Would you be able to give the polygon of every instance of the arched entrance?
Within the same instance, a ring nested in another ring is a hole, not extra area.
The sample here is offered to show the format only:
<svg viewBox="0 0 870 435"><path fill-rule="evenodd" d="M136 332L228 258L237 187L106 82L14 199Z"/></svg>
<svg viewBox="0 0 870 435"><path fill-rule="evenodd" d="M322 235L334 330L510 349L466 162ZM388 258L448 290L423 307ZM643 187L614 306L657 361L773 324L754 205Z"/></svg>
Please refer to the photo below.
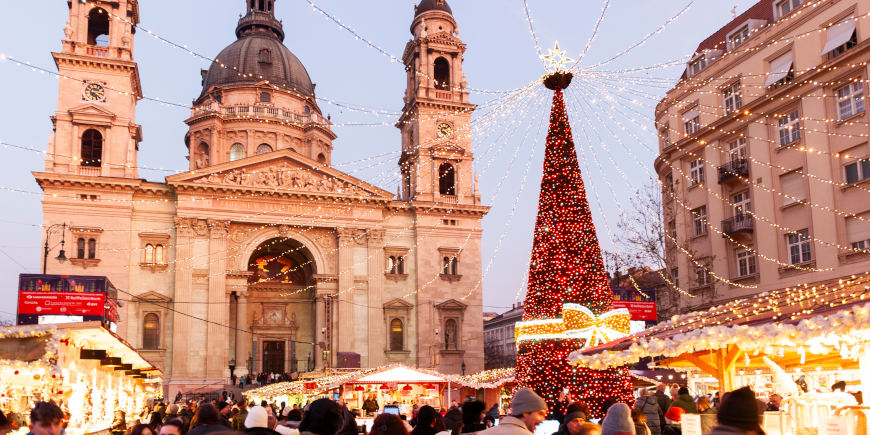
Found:
<svg viewBox="0 0 870 435"><path fill-rule="evenodd" d="M280 374L312 370L314 349L311 344L314 340L314 296L316 266L315 257L303 242L290 238L276 237L262 242L254 249L247 262L248 278L248 290L252 314L251 328L254 332L253 371L275 373Z"/></svg>

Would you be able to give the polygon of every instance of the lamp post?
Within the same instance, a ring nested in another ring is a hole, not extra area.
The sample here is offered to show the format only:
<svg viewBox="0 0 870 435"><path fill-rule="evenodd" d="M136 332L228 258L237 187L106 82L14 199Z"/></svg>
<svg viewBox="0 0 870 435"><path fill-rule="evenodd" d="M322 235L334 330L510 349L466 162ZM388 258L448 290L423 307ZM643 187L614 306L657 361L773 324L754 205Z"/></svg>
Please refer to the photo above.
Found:
<svg viewBox="0 0 870 435"><path fill-rule="evenodd" d="M60 245L60 250L58 255L56 258L58 261L63 262L67 260L65 253L64 247L65 243L65 236L66 222L61 224L54 224L50 226L46 229L45 238L44 248L43 271L43 275L47 274L47 262L49 251L50 253L49 241L52 231L56 228L62 228L61 232L62 238Z"/></svg>
<svg viewBox="0 0 870 435"><path fill-rule="evenodd" d="M465 375L466 369L466 365L464 359L461 364L461 371L463 376Z"/></svg>

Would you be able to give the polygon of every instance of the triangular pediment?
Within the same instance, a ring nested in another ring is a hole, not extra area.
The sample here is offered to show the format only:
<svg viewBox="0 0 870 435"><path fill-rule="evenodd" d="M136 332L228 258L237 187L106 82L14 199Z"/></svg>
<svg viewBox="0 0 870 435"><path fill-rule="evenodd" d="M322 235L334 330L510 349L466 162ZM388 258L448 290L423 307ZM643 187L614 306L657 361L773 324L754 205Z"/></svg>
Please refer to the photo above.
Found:
<svg viewBox="0 0 870 435"><path fill-rule="evenodd" d="M304 194L345 196L387 200L392 200L394 196L391 192L379 188L340 171L314 161L288 149L254 156L213 166L200 170L187 172L166 177L167 183L174 185L193 185L220 188L270 190L281 192L294 192Z"/></svg>
<svg viewBox="0 0 870 435"><path fill-rule="evenodd" d="M442 43L446 43L459 45L463 44L461 40L450 33L445 31L443 31L428 36L427 38L430 43L435 42Z"/></svg>
<svg viewBox="0 0 870 435"><path fill-rule="evenodd" d="M429 150L432 155L436 157L448 158L452 158L461 157L466 155L466 150L460 146L453 143L446 142L448 143L442 143L429 147Z"/></svg>
<svg viewBox="0 0 870 435"><path fill-rule="evenodd" d="M161 294L154 291L148 291L135 296L135 300L139 301L156 302L164 302L166 303L171 302L172 299L167 296Z"/></svg>
<svg viewBox="0 0 870 435"><path fill-rule="evenodd" d="M103 108L93 104L85 104L69 109L69 113L73 115L77 115L94 116L92 115L114 117L115 114Z"/></svg>
<svg viewBox="0 0 870 435"><path fill-rule="evenodd" d="M397 298L385 303L383 307L386 309L410 309L414 305L400 298Z"/></svg>
<svg viewBox="0 0 870 435"><path fill-rule="evenodd" d="M467 305L454 299L451 299L436 305L436 309L444 311L445 310L465 310L467 307Z"/></svg>

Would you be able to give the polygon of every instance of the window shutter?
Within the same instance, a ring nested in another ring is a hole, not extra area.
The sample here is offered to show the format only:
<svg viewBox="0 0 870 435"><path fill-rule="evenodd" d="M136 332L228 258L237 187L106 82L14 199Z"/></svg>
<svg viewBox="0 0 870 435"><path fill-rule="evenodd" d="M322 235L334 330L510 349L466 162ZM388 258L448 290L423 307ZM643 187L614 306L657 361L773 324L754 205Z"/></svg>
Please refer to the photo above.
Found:
<svg viewBox="0 0 870 435"><path fill-rule="evenodd" d="M797 200L805 200L806 198L804 191L804 183L802 175L797 172L792 172L781 176L781 189L785 196L786 205L799 201Z"/></svg>
<svg viewBox="0 0 870 435"><path fill-rule="evenodd" d="M765 83L765 87L770 86L786 77L791 69L793 62L793 57L792 52L789 52L770 62L770 72Z"/></svg>
<svg viewBox="0 0 870 435"><path fill-rule="evenodd" d="M826 54L838 47L839 47L847 43L856 29L856 25L855 20L851 17L843 20L831 27L827 31L827 41L821 54Z"/></svg>
<svg viewBox="0 0 870 435"><path fill-rule="evenodd" d="M846 226L848 241L851 243L870 239L870 221L864 220L853 217L846 219ZM866 214L860 217L866 219L870 219L870 215Z"/></svg>

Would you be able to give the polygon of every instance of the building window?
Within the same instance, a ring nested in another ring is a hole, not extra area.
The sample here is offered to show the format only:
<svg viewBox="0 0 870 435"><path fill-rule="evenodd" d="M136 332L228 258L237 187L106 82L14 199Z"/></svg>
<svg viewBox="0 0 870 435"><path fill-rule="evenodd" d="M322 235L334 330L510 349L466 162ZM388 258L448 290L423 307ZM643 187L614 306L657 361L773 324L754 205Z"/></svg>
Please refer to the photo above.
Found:
<svg viewBox="0 0 870 435"><path fill-rule="evenodd" d="M675 243L676 243L677 239L677 229L676 222L672 220L668 224L668 234L670 237L670 242Z"/></svg>
<svg viewBox="0 0 870 435"><path fill-rule="evenodd" d="M404 350L403 344L404 340L404 333L403 324L400 319L392 319L390 326L390 351L400 351Z"/></svg>
<svg viewBox="0 0 870 435"><path fill-rule="evenodd" d="M731 113L738 110L742 107L742 101L740 88L740 84L741 83L737 82L722 90L722 92L724 103L726 113Z"/></svg>
<svg viewBox="0 0 870 435"><path fill-rule="evenodd" d="M154 313L149 313L144 316L143 325L143 349L159 349L159 316Z"/></svg>
<svg viewBox="0 0 870 435"><path fill-rule="evenodd" d="M707 234L707 213L706 206L702 206L691 211L692 215L693 231L694 236L699 236Z"/></svg>
<svg viewBox="0 0 870 435"><path fill-rule="evenodd" d="M271 101L271 94L267 92L261 92L259 96L259 101L262 103L270 103Z"/></svg>
<svg viewBox="0 0 870 435"><path fill-rule="evenodd" d="M679 269L677 268L672 268L670 272L672 281L675 287L679 287L680 286L679 281Z"/></svg>
<svg viewBox="0 0 870 435"><path fill-rule="evenodd" d="M747 40L749 39L750 33L749 25L745 25L736 31L732 33L729 37L728 41L731 49L733 49L739 46Z"/></svg>
<svg viewBox="0 0 870 435"><path fill-rule="evenodd" d="M793 56L792 52L789 52L771 61L769 65L770 69L765 83L765 87L771 87L778 88L792 82L794 77L793 60Z"/></svg>
<svg viewBox="0 0 870 435"><path fill-rule="evenodd" d="M729 148L729 159L732 163L746 158L746 138L740 138L734 141L733 141L728 144Z"/></svg>
<svg viewBox="0 0 870 435"><path fill-rule="evenodd" d="M807 0L781 0L775 4L776 10L776 15L778 19L788 14L799 7L803 3Z"/></svg>
<svg viewBox="0 0 870 435"><path fill-rule="evenodd" d="M96 167L101 167L102 149L102 136L99 131L92 129L87 129L82 136L81 145L81 166Z"/></svg>
<svg viewBox="0 0 870 435"><path fill-rule="evenodd" d="M442 163L439 167L439 193L442 195L456 195L455 176L455 170L452 164L448 163Z"/></svg>
<svg viewBox="0 0 870 435"><path fill-rule="evenodd" d="M318 164L319 163L324 165L327 163L326 158L326 157L323 153L319 153L317 157Z"/></svg>
<svg viewBox="0 0 870 435"><path fill-rule="evenodd" d="M797 265L811 261L811 244L808 229L804 229L794 233L787 235L787 240L790 264Z"/></svg>
<svg viewBox="0 0 870 435"><path fill-rule="evenodd" d="M258 62L263 63L271 63L271 53L269 49L264 48L259 50L258 55Z"/></svg>
<svg viewBox="0 0 870 435"><path fill-rule="evenodd" d="M844 166L844 178L846 183L853 183L870 178L870 159L864 157L863 159L853 162Z"/></svg>
<svg viewBox="0 0 870 435"><path fill-rule="evenodd" d="M242 159L246 157L246 153L244 145L240 144L241 143L237 143L231 146L230 153L230 161L234 161Z"/></svg>
<svg viewBox="0 0 870 435"><path fill-rule="evenodd" d="M848 241L853 249L865 250L870 249L870 214L865 214L862 216L850 217L846 219L846 230Z"/></svg>
<svg viewBox="0 0 870 435"><path fill-rule="evenodd" d="M210 149L208 144L202 141L197 147L196 154L194 157L194 164L196 169L200 169L209 166L210 158Z"/></svg>
<svg viewBox="0 0 870 435"><path fill-rule="evenodd" d="M148 243L145 247L144 253L145 257L144 262L146 264L153 264L154 262L154 246Z"/></svg>
<svg viewBox="0 0 870 435"><path fill-rule="evenodd" d="M780 176L780 184L784 199L784 205L788 205L801 202L806 199L803 178L800 172L795 171Z"/></svg>
<svg viewBox="0 0 870 435"><path fill-rule="evenodd" d="M88 241L88 259L95 259L96 257L96 239L92 238L91 237Z"/></svg>
<svg viewBox="0 0 870 435"><path fill-rule="evenodd" d="M443 57L438 57L434 63L434 85L436 89L443 90L450 90L450 66L448 61Z"/></svg>
<svg viewBox="0 0 870 435"><path fill-rule="evenodd" d="M756 264L756 259L754 253L746 249L738 249L736 252L736 260L738 277L744 277L756 274L757 273Z"/></svg>
<svg viewBox="0 0 870 435"><path fill-rule="evenodd" d="M86 242L84 238L79 238L78 237L76 246L77 248L76 258L82 259L86 258Z"/></svg>
<svg viewBox="0 0 870 435"><path fill-rule="evenodd" d="M273 151L273 147L268 144L262 143L264 144L260 144L257 148L256 153L258 155L269 153Z"/></svg>
<svg viewBox="0 0 870 435"><path fill-rule="evenodd" d="M690 135L696 133L700 128L699 114L699 110L697 107L686 112L682 115L685 134Z"/></svg>
<svg viewBox="0 0 870 435"><path fill-rule="evenodd" d="M388 257L387 262L387 274L398 274L400 275L405 273L404 266L405 261L404 256L397 255L393 255Z"/></svg>
<svg viewBox="0 0 870 435"><path fill-rule="evenodd" d="M107 47L109 42L108 38L110 25L108 13L102 8L97 7L92 9L88 15L88 32L87 43L90 45Z"/></svg>
<svg viewBox="0 0 870 435"><path fill-rule="evenodd" d="M843 120L853 116L864 112L865 108L863 93L863 84L860 80L847 85L836 90L838 109L838 119Z"/></svg>
<svg viewBox="0 0 870 435"><path fill-rule="evenodd" d="M707 66L706 60L704 55L700 55L690 61L688 66L689 76L695 75L703 70Z"/></svg>
<svg viewBox="0 0 870 435"><path fill-rule="evenodd" d="M857 33L855 27L855 19L851 17L828 29L827 36L827 41L822 54L830 53L830 57L834 58L857 45Z"/></svg>
<svg viewBox="0 0 870 435"><path fill-rule="evenodd" d="M695 186L700 184L704 182L705 178L704 169L704 163L702 159L698 159L690 162L690 180L691 186Z"/></svg>
<svg viewBox="0 0 870 435"><path fill-rule="evenodd" d="M734 216L741 216L751 211L751 206L750 191L746 189L746 191L735 194L732 198L732 204Z"/></svg>
<svg viewBox="0 0 870 435"><path fill-rule="evenodd" d="M705 286L711 284L713 281L709 263L705 264L703 262L699 262L695 267L696 280L696 284L698 287Z"/></svg>
<svg viewBox="0 0 870 435"><path fill-rule="evenodd" d="M458 260L456 257L452 257L444 256L442 263L442 275L458 275Z"/></svg>
<svg viewBox="0 0 870 435"><path fill-rule="evenodd" d="M659 132L662 144L662 147L665 148L671 145L670 136L670 131L669 124L665 124L665 125Z"/></svg>
<svg viewBox="0 0 870 435"><path fill-rule="evenodd" d="M146 264L165 264L164 259L164 246L160 244L152 244L148 243L150 244L146 244L144 251L145 255L144 262Z"/></svg>
<svg viewBox="0 0 870 435"><path fill-rule="evenodd" d="M778 120L778 129L780 146L785 146L791 144L800 140L800 127L799 114L797 110L796 110L788 114L781 116Z"/></svg>

